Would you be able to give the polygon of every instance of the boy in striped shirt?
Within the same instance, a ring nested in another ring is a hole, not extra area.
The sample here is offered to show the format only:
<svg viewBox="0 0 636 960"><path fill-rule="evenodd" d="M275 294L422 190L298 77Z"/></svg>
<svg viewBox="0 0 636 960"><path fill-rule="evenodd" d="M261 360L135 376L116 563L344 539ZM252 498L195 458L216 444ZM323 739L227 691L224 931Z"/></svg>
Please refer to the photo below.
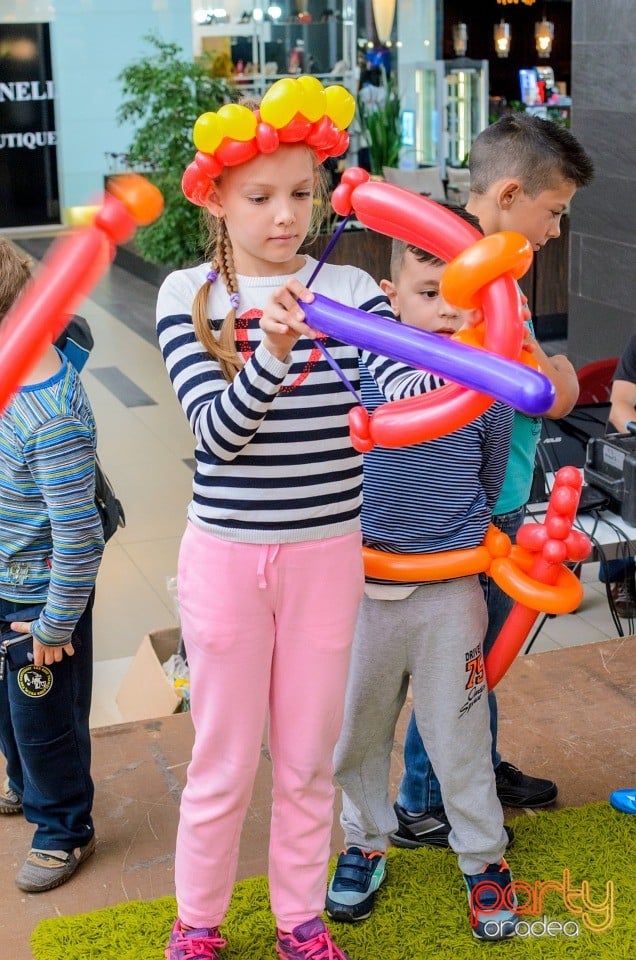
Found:
<svg viewBox="0 0 636 960"><path fill-rule="evenodd" d="M95 582L103 550L103 527L94 501L96 428L92 410L76 371L53 344L31 370L0 417L0 626L3 644L0 660L0 747L5 758L7 778L0 792L0 814L22 813L36 827L32 847L15 880L20 889L30 892L46 891L66 882L95 848L92 808L94 790L90 770L89 716L92 686L92 610ZM29 262L8 242L0 239L0 324L30 278Z"/></svg>

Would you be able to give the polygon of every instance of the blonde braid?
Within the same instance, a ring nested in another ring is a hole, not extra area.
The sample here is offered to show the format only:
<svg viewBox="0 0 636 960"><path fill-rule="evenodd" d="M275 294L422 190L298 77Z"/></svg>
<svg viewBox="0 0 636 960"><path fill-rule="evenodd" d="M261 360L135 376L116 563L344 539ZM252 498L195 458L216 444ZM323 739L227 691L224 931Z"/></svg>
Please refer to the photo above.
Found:
<svg viewBox="0 0 636 960"><path fill-rule="evenodd" d="M193 306L193 323L196 336L209 354L219 362L223 375L228 382L232 382L237 373L242 369L243 362L236 349L235 334L235 323L236 311L233 305L224 320L217 340L210 327L207 315L207 304L211 281L206 280L196 295ZM224 220L220 219L217 227L215 255L211 265L213 270L218 273L230 295L239 293L233 259L231 243Z"/></svg>

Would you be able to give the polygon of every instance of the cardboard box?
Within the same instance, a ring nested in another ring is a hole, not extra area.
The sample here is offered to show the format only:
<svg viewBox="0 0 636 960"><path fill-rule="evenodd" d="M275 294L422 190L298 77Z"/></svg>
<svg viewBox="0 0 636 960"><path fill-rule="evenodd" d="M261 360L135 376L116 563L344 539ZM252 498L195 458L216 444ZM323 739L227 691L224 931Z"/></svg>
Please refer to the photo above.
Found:
<svg viewBox="0 0 636 960"><path fill-rule="evenodd" d="M177 649L180 635L177 626L151 631L145 635L120 686L116 700L123 722L150 719L165 716L180 711L182 706L182 698L165 673L162 666Z"/></svg>

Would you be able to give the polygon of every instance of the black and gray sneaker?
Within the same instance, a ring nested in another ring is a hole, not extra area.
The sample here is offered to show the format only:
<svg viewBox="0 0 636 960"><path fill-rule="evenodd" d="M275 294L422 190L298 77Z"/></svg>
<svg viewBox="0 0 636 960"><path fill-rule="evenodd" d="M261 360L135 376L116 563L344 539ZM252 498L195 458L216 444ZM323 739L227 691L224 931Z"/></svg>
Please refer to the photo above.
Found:
<svg viewBox="0 0 636 960"><path fill-rule="evenodd" d="M394 846L414 849L424 847L448 848L449 844L448 839L451 827L445 811L442 807L412 815L397 803L393 806L398 819L398 830L390 835L390 840ZM514 840L514 830L505 824L505 829L508 836L508 847Z"/></svg>
<svg viewBox="0 0 636 960"><path fill-rule="evenodd" d="M525 775L515 766L505 761L501 762L495 770L495 774L497 794L501 803L509 806L535 808L546 806L552 803L556 800L558 792L557 784L547 779L536 778Z"/></svg>
<svg viewBox="0 0 636 960"><path fill-rule="evenodd" d="M398 830L390 835L391 842L394 846L408 848L419 848L424 846L439 847L448 847L448 837L451 827L443 808L438 808L413 815L397 803L394 803L394 809L398 819Z"/></svg>

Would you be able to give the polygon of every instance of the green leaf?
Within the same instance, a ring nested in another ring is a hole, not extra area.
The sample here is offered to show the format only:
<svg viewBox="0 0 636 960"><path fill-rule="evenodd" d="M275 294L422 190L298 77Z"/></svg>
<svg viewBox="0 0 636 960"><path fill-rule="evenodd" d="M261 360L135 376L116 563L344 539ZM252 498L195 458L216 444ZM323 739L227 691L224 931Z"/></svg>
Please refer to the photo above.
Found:
<svg viewBox="0 0 636 960"><path fill-rule="evenodd" d="M382 175L384 166L395 167L398 163L401 144L401 106L395 77L388 78L385 72L382 68L382 85L385 95L383 103L375 106L371 109L367 108L363 100L358 96L358 112L361 128L368 143L372 174Z"/></svg>
<svg viewBox="0 0 636 960"><path fill-rule="evenodd" d="M192 129L197 118L204 112L217 110L222 104L235 99L235 90L225 79L211 76L211 59L190 60L176 43L166 41L149 33L144 39L150 47L150 54L124 67L118 78L122 88L122 100L117 115L118 123L133 126L132 139L127 150L130 168L148 176L163 193L165 204L163 215L154 223L139 230L136 236L136 244L142 256L155 263L176 267L188 265L202 257L205 244L200 223L200 210L184 198L181 188L181 176L196 152L192 139Z"/></svg>

